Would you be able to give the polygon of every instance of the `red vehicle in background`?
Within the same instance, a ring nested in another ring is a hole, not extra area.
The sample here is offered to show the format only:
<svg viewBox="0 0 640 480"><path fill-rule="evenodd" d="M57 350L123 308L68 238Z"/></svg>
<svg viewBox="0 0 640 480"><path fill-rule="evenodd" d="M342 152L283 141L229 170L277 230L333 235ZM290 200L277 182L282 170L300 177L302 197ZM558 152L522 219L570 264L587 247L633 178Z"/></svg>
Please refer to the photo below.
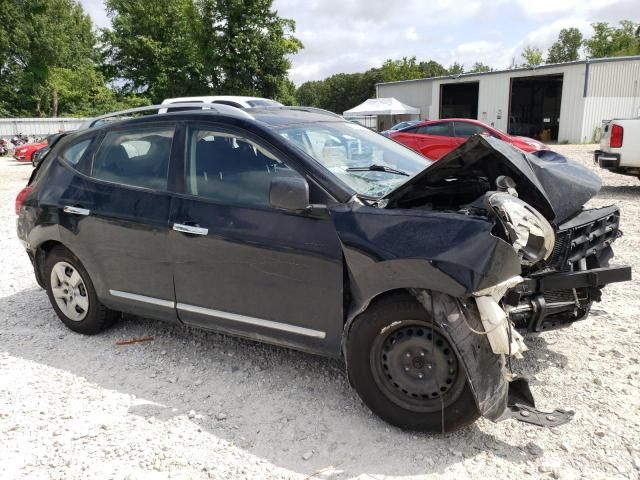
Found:
<svg viewBox="0 0 640 480"><path fill-rule="evenodd" d="M430 159L438 160L445 155L466 141L468 137L477 134L492 136L509 143L527 153L549 149L546 145L534 139L526 137L510 136L482 122L476 120L451 118L447 119L424 121L407 128L389 134L389 137L417 151Z"/></svg>
<svg viewBox="0 0 640 480"><path fill-rule="evenodd" d="M24 144L16 147L14 155L15 160L22 162L32 162L32 155L37 151L47 146L47 141L43 142Z"/></svg>

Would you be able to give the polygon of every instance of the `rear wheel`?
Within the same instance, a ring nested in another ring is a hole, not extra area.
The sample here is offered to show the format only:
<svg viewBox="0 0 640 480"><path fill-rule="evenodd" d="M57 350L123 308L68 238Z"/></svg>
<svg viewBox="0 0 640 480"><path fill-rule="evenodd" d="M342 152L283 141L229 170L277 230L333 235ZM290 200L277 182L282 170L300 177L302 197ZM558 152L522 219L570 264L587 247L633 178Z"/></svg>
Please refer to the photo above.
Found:
<svg viewBox="0 0 640 480"><path fill-rule="evenodd" d="M96 334L111 326L115 320L115 312L109 310L99 302L94 288L88 274L78 259L69 251L62 247L56 247L47 254L45 265L45 273L46 289L51 303L58 316L67 327L74 331L85 334Z"/></svg>
<svg viewBox="0 0 640 480"><path fill-rule="evenodd" d="M384 299L371 305L368 310L356 319L350 331L347 346L347 363L352 383L366 405L375 413L387 422L404 429L431 432L449 432L473 423L480 415L466 377L466 372L448 336L432 321L428 312L409 294L399 294Z"/></svg>

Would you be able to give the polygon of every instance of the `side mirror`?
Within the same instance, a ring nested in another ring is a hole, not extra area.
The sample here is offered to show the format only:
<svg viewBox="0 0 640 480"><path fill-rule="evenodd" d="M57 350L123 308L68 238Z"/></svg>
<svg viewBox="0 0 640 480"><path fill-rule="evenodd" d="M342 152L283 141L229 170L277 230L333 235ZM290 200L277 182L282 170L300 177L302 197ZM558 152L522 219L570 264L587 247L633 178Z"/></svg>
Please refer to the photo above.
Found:
<svg viewBox="0 0 640 480"><path fill-rule="evenodd" d="M271 180L269 195L269 199L271 207L294 211L302 211L308 208L309 204L309 189L308 184L303 178L297 177L277 177Z"/></svg>

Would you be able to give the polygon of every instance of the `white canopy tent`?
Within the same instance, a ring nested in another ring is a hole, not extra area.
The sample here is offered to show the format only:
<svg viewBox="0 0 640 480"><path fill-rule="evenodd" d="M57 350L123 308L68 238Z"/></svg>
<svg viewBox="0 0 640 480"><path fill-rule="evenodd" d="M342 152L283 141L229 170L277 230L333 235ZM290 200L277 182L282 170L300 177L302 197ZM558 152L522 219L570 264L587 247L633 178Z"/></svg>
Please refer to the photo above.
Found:
<svg viewBox="0 0 640 480"><path fill-rule="evenodd" d="M389 128L399 121L417 119L419 119L420 113L420 109L405 104L394 98L378 98L367 100L361 104L349 110L343 112L344 117L355 120L370 128L381 130Z"/></svg>
<svg viewBox="0 0 640 480"><path fill-rule="evenodd" d="M343 113L344 117L367 116L394 115L420 115L420 109L406 105L394 98L377 98L375 99L369 99L357 106Z"/></svg>

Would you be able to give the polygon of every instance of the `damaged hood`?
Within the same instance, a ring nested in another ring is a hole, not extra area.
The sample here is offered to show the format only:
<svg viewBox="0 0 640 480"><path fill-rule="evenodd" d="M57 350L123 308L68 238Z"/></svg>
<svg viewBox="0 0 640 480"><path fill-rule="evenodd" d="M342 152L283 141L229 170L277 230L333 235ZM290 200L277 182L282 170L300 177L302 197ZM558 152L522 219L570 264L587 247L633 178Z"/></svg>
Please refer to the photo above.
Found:
<svg viewBox="0 0 640 480"><path fill-rule="evenodd" d="M420 191L430 187L442 186L451 178L487 178L494 190L496 178L501 175L510 176L516 183L516 189L520 197L539 211L548 219L557 224L581 210L582 206L600 190L601 180L599 176L589 170L553 151L542 151L535 154L527 154L507 143L495 138L476 135L387 195L388 206L392 207L418 195Z"/></svg>

